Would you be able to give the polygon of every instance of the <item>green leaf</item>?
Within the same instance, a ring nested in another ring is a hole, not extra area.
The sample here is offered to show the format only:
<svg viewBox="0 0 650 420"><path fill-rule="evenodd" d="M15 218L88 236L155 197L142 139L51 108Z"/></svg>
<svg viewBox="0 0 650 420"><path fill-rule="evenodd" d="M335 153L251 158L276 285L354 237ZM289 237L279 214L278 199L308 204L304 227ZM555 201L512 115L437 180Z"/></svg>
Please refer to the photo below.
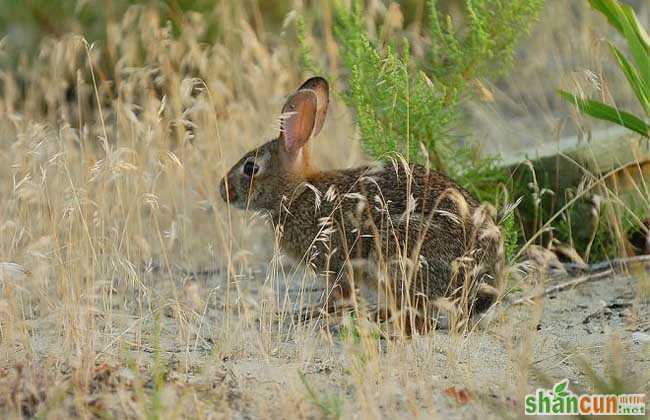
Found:
<svg viewBox="0 0 650 420"><path fill-rule="evenodd" d="M623 34L623 25L622 18L623 14L619 3L613 0L589 0L591 7L597 10L603 14L608 20L610 24L622 34Z"/></svg>
<svg viewBox="0 0 650 420"><path fill-rule="evenodd" d="M638 38L641 44L647 52L650 52L650 37L643 27L639 22L634 11L630 6L624 5L623 10L624 14Z"/></svg>
<svg viewBox="0 0 650 420"><path fill-rule="evenodd" d="M613 122L636 132L645 137L650 137L650 125L634 115L628 112L619 110L615 108L598 101L583 99L563 90L559 90L560 95L567 101L577 106L579 110L595 118L608 121Z"/></svg>
<svg viewBox="0 0 650 420"><path fill-rule="evenodd" d="M639 68L640 75L646 75L650 74L650 38L644 29L639 23L633 10L630 6L621 4L616 0L590 0L591 6L603 14L608 19L609 23L617 29L625 38L632 54Z"/></svg>
<svg viewBox="0 0 650 420"><path fill-rule="evenodd" d="M568 384L568 380L566 379L554 385L553 392L554 396L560 396L558 397L567 396L568 394L567 388Z"/></svg>
<svg viewBox="0 0 650 420"><path fill-rule="evenodd" d="M610 42L608 42L613 55L614 55L634 92L646 113L646 114L650 115L650 86L648 85L648 81L640 77L637 69L633 67L620 51Z"/></svg>
<svg viewBox="0 0 650 420"><path fill-rule="evenodd" d="M646 42L644 46L644 41L641 35L643 29L640 25L632 9L628 6L621 6L623 17L623 34L625 37L632 56L633 56L639 69L640 74L646 76L650 75L650 51Z"/></svg>

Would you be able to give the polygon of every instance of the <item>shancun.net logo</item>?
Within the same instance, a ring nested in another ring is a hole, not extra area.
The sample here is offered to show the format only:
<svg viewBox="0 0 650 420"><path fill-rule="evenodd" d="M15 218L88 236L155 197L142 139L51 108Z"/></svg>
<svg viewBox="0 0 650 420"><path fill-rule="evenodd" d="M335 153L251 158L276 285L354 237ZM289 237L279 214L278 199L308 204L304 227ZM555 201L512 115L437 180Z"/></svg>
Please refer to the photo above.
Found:
<svg viewBox="0 0 650 420"><path fill-rule="evenodd" d="M552 390L538 388L535 393L526 395L525 402L525 415L626 415L643 416L646 412L646 394L588 394L576 395L568 389L568 378L554 385Z"/></svg>

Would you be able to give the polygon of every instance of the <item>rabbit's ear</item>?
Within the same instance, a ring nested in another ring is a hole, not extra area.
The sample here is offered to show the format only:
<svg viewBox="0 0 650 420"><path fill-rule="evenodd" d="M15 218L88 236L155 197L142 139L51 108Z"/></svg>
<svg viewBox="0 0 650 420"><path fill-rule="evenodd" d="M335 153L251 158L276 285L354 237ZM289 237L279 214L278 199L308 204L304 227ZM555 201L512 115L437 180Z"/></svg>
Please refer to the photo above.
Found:
<svg viewBox="0 0 650 420"><path fill-rule="evenodd" d="M291 155L296 155L301 148L307 143L313 132L317 108L317 97L313 90L299 90L290 97L285 104L282 110L281 121L281 137L284 141L285 149Z"/></svg>
<svg viewBox="0 0 650 420"><path fill-rule="evenodd" d="M311 90L315 93L317 100L317 108L315 122L312 134L314 136L318 135L322 128L326 117L329 103L329 88L328 83L324 78L316 76L318 77L313 77L304 82L298 90Z"/></svg>

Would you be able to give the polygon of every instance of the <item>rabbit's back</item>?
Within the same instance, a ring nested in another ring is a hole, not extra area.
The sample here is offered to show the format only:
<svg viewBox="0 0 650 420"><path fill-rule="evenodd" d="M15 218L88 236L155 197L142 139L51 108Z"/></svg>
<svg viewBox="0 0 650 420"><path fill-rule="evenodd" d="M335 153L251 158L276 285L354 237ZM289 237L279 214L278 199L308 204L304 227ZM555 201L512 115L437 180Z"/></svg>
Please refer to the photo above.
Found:
<svg viewBox="0 0 650 420"><path fill-rule="evenodd" d="M332 172L323 172L308 178L289 197L285 214L279 215L283 230L282 247L293 257L309 265L316 270L339 274L348 264L356 259L376 261L380 258L388 263L387 267L401 267L391 275L396 283L409 276L400 260L408 259L417 265L414 285L418 292L428 297L446 296L463 286L469 274L492 283L499 277L500 235L489 215L471 194L444 175L417 165L409 166L388 164L383 166L370 166Z"/></svg>

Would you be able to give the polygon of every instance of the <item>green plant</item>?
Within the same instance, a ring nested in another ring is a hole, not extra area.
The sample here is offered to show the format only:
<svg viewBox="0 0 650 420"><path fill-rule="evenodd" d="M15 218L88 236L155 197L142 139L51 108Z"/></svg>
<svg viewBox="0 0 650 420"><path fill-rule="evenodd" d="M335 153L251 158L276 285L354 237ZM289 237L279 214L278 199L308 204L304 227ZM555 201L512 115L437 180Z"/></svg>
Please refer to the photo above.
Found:
<svg viewBox="0 0 650 420"><path fill-rule="evenodd" d="M515 46L522 35L528 32L544 4L543 0L524 1L520 0L465 0L466 26L459 28L448 15L443 21L437 10L437 0L429 0L429 24L431 35L431 43L426 62L422 63L436 79L440 80L462 99L467 96L467 84L476 80L504 75L510 67L513 59ZM447 103L453 103L453 96L447 99Z"/></svg>
<svg viewBox="0 0 650 420"><path fill-rule="evenodd" d="M368 33L361 3L353 2L351 9L338 3L334 9L335 31L341 49L344 68L348 76L348 88L343 94L343 99L355 112L363 146L367 153L376 159L385 159L397 153L405 155L409 161L427 162L433 167L452 176L481 200L497 204L502 196L502 186L509 183L509 176L494 157L481 157L476 145L466 140L471 133L458 131L459 123L464 118L462 103L474 96L475 87L482 79L501 76L509 68L517 40L529 30L543 4L543 0L526 1L520 0L495 1L479 0L467 0L465 4L465 25L455 25L450 16L442 19L438 11L437 1L431 0L426 3L429 9L429 35L425 54L421 57L412 53L410 41L405 38L388 40L384 43L372 38ZM298 38L300 42L302 61L312 67L305 41L304 24L302 20L298 24ZM512 220L504 235L511 248L521 234Z"/></svg>
<svg viewBox="0 0 650 420"><path fill-rule="evenodd" d="M471 133L458 129L464 117L462 103L474 96L474 86L482 79L502 75L512 59L513 49L518 38L527 31L543 4L543 0L529 1L514 0L500 1L468 0L465 4L465 25L454 25L450 16L443 20L439 15L436 1L428 1L429 19L428 40L422 46L427 52L421 55L411 52L412 42L406 38L393 37L384 42L369 36L362 6L355 1L350 8L337 3L334 9L335 31L341 50L343 64L349 87L343 94L344 101L354 110L364 148L373 158L384 159L401 152L409 161L426 162L457 179L481 199L496 202L499 196L498 186L508 181L505 172L499 168L495 159L481 157L475 145L467 140ZM304 46L304 32L298 36Z"/></svg>
<svg viewBox="0 0 650 420"><path fill-rule="evenodd" d="M580 111L595 118L612 122L650 138L650 126L647 121L650 116L650 38L639 22L632 8L615 0L589 0L592 7L602 13L613 27L625 38L632 60L628 60L623 52L610 41L607 42L612 54L635 94L645 114L645 119L630 113L596 100L587 99L563 90L558 91L565 100L576 105Z"/></svg>
<svg viewBox="0 0 650 420"><path fill-rule="evenodd" d="M560 397L564 397L569 395L569 393L567 390L568 383L568 379L564 379L563 381L557 383L553 388L553 392L554 396Z"/></svg>
<svg viewBox="0 0 650 420"><path fill-rule="evenodd" d="M518 242L519 232L516 223L515 216L514 212L510 212L507 216L504 217L501 223L501 227L504 237L504 243L506 259L507 263L512 263L514 255L515 255L518 248Z"/></svg>
<svg viewBox="0 0 650 420"><path fill-rule="evenodd" d="M563 99L576 106L582 113L598 119L612 122L635 132L647 138L650 138L650 126L647 121L650 116L650 38L639 22L632 8L615 0L589 0L591 7L604 15L611 26L617 30L625 39L630 59L609 40L607 44L619 67L636 97L646 117L638 116L605 103L561 90L559 92ZM628 232L639 226L646 216L645 203L635 203L635 194L630 197L619 196L615 201L626 202L626 212L616 203L610 203L608 199L604 200L603 208L597 211L586 212L574 207L568 209L567 216L558 224L557 237L561 242L570 243L586 260L590 258L601 259L611 255L619 255L624 252L619 236L623 233ZM581 220L585 214L592 214L593 218L591 232L582 232L582 236L576 236L571 227L572 221ZM642 187L636 199L642 201Z"/></svg>

